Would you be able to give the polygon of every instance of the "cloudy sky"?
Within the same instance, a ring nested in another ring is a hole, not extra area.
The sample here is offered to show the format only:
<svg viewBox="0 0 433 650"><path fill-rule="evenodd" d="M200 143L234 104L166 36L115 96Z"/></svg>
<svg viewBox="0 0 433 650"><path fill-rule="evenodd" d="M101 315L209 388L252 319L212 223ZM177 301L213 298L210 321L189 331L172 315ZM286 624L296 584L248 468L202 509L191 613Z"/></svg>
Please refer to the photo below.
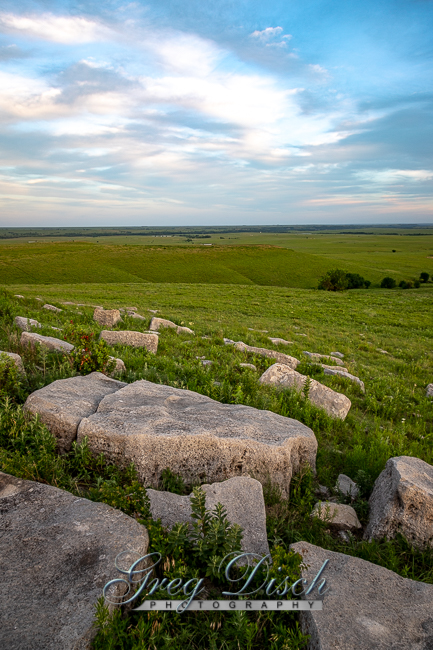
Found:
<svg viewBox="0 0 433 650"><path fill-rule="evenodd" d="M429 0L256 0L155 0L127 3L112 0L76 2L2 0L0 12L0 225L169 225L345 223L432 223L433 153L433 3Z"/></svg>

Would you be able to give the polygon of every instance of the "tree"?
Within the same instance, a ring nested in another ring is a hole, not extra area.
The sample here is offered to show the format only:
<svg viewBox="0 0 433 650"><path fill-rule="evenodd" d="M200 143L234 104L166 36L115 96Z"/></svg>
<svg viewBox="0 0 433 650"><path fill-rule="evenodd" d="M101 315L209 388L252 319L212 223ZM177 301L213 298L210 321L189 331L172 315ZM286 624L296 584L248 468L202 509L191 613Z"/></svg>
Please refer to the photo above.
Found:
<svg viewBox="0 0 433 650"><path fill-rule="evenodd" d="M348 281L348 289L367 288L370 286L371 282L367 280L358 274L350 273L346 273L346 277Z"/></svg>
<svg viewBox="0 0 433 650"><path fill-rule="evenodd" d="M421 272L420 277L420 281L424 283L427 283L429 279L429 273L425 272Z"/></svg>
<svg viewBox="0 0 433 650"><path fill-rule="evenodd" d="M321 278L319 282L318 289L330 291L342 291L348 288L349 281L348 280L346 271L339 269L334 269L329 271Z"/></svg>
<svg viewBox="0 0 433 650"><path fill-rule="evenodd" d="M381 288L385 288L390 289L394 288L396 285L396 281L392 278L388 276L384 278L383 278L381 282Z"/></svg>

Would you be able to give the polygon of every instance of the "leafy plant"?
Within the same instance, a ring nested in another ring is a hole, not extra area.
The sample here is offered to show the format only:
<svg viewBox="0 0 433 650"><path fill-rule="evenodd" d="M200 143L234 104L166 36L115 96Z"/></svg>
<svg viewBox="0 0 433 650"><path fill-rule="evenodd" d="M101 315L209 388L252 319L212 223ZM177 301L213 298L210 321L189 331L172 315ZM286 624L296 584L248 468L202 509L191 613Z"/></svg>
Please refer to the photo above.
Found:
<svg viewBox="0 0 433 650"><path fill-rule="evenodd" d="M0 353L0 395L9 396L12 398L20 397L23 391L22 390L23 381L24 377L22 372L18 368L13 359L11 359L8 355Z"/></svg>
<svg viewBox="0 0 433 650"><path fill-rule="evenodd" d="M428 282L430 277L429 273L425 272L421 272L420 274L420 278L419 278L421 282L426 283Z"/></svg>
<svg viewBox="0 0 433 650"><path fill-rule="evenodd" d="M103 338L96 342L94 333L85 330L79 327L75 327L72 320L70 326L66 330L64 339L68 340L74 344L74 349L70 354L71 363L78 372L85 375L95 371L101 372L105 374L110 374L114 369L116 362L110 357L109 348Z"/></svg>
<svg viewBox="0 0 433 650"><path fill-rule="evenodd" d="M349 281L347 277L347 272L341 269L334 269L329 271L319 280L318 289L330 291L343 291L347 289L349 285Z"/></svg>
<svg viewBox="0 0 433 650"><path fill-rule="evenodd" d="M390 289L395 288L396 284L396 281L392 278L389 276L387 276L382 279L381 284L380 283L381 288L385 288Z"/></svg>

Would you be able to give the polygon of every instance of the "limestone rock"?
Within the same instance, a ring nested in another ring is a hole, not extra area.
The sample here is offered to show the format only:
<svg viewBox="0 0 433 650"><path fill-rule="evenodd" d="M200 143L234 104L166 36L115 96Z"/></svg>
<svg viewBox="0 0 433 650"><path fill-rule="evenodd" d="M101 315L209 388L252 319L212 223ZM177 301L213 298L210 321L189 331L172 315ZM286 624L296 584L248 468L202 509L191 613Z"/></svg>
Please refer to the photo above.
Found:
<svg viewBox="0 0 433 650"><path fill-rule="evenodd" d="M45 309L58 313L62 312L63 310L50 304L44 304L43 307Z"/></svg>
<svg viewBox="0 0 433 650"><path fill-rule="evenodd" d="M365 393L365 387L363 381L357 377L353 375L342 369L338 368L324 367L324 371L325 375L335 376L339 376L343 378L347 379L359 385L362 392Z"/></svg>
<svg viewBox="0 0 433 650"><path fill-rule="evenodd" d="M173 322L169 320L155 317L154 316L151 320L150 324L149 329L157 331L162 328L170 328L177 329L178 325Z"/></svg>
<svg viewBox="0 0 433 650"><path fill-rule="evenodd" d="M0 349L0 360L2 359L2 355L6 355L16 366L19 372L23 375L26 375L21 356L15 353L2 351Z"/></svg>
<svg viewBox="0 0 433 650"><path fill-rule="evenodd" d="M29 332L33 329L41 328L43 326L36 320L18 316L15 316L14 322L17 327L23 331Z"/></svg>
<svg viewBox="0 0 433 650"><path fill-rule="evenodd" d="M77 438L79 442L87 435L91 452L97 455L103 450L107 460L124 467L134 462L142 484L157 486L162 472L167 467L184 478L187 483L205 479L211 483L247 474L265 482L269 474L287 495L292 473L298 472L301 466L308 463L314 470L317 442L313 432L298 421L269 412L242 405L222 404L198 393L140 380L103 399L94 415L84 418L79 425Z"/></svg>
<svg viewBox="0 0 433 650"><path fill-rule="evenodd" d="M301 540L290 547L302 555L306 567L302 572L302 576L310 584L322 567L325 561L330 560L318 581L318 587L323 577L327 580L323 590L330 589L319 597L317 587L308 595L302 598L323 600L323 611L299 612L302 631L311 636L308 647L312 650L428 650L433 645L433 618L432 613L433 585L403 578L389 570L356 557L329 551ZM404 615L409 605L411 614Z"/></svg>
<svg viewBox="0 0 433 650"><path fill-rule="evenodd" d="M341 359L343 359L345 355L343 353L336 351L337 352L332 352L329 354L333 357L337 357Z"/></svg>
<svg viewBox="0 0 433 650"><path fill-rule="evenodd" d="M348 370L347 368L338 366L338 367L334 365L319 364L325 372L326 369L329 369L333 371L344 372L348 372Z"/></svg>
<svg viewBox="0 0 433 650"><path fill-rule="evenodd" d="M227 338L224 338L223 341L225 345L235 345L235 341L232 340Z"/></svg>
<svg viewBox="0 0 433 650"><path fill-rule="evenodd" d="M353 530L361 528L356 512L350 505L340 504L329 502L319 502L315 504L312 515L318 517L324 521L326 521L330 527L336 530Z"/></svg>
<svg viewBox="0 0 433 650"><path fill-rule="evenodd" d="M293 342L285 340L281 338L276 338L268 337L271 342L276 345L289 345L293 344Z"/></svg>
<svg viewBox="0 0 433 650"><path fill-rule="evenodd" d="M121 373L126 372L126 368L125 364L122 359L117 358L109 356L109 360L113 360L117 363L116 364L112 372L111 371L111 376L114 376Z"/></svg>
<svg viewBox="0 0 433 650"><path fill-rule="evenodd" d="M365 539L394 538L397 532L402 533L415 547L433 546L433 466L417 458L405 456L390 458L384 469L377 479L370 500L370 516L368 525L365 532Z"/></svg>
<svg viewBox="0 0 433 650"><path fill-rule="evenodd" d="M242 342L237 342L234 347L238 350L256 354L267 357L267 358L276 359L277 363L286 365L293 369L295 369L299 363L299 360L295 358L285 354L271 350L249 346Z"/></svg>
<svg viewBox="0 0 433 650"><path fill-rule="evenodd" d="M121 551L129 551L122 566L127 566L147 553L149 539L147 530L134 519L103 503L96 503L51 486L24 480L0 473L0 507L1 511L0 566L2 585L0 592L0 647L12 650L73 650L87 648L96 631L91 629L94 619L94 607L106 582L120 576L114 565L115 558Z"/></svg>
<svg viewBox="0 0 433 650"><path fill-rule="evenodd" d="M212 360L208 360L204 359L205 360L201 360L201 364L204 366L210 366L214 363L213 362Z"/></svg>
<svg viewBox="0 0 433 650"><path fill-rule="evenodd" d="M359 489L356 483L349 477L343 474L340 474L337 479L336 489L345 496L350 496L353 500L357 497L359 493Z"/></svg>
<svg viewBox="0 0 433 650"><path fill-rule="evenodd" d="M257 369L255 365L254 364L246 363L240 363L239 366L243 368L247 368L253 370L253 371L257 371Z"/></svg>
<svg viewBox="0 0 433 650"><path fill-rule="evenodd" d="M259 481L248 477L234 477L223 482L201 486L206 494L206 508L211 511L219 502L226 508L228 519L231 523L238 523L243 529L243 539L242 548L247 552L262 554L269 554L266 526L266 513L262 486ZM148 489L147 492L150 500L152 517L156 520L160 518L163 526L171 529L175 523L192 523L190 497Z"/></svg>
<svg viewBox="0 0 433 650"><path fill-rule="evenodd" d="M24 299L24 296L20 294L15 294L14 297L22 299Z"/></svg>
<svg viewBox="0 0 433 650"><path fill-rule="evenodd" d="M426 389L426 396L429 397L433 397L433 384L428 384L427 388Z"/></svg>
<svg viewBox="0 0 433 650"><path fill-rule="evenodd" d="M97 307L94 311L93 320L99 324L104 327L115 327L118 323L122 321L120 311L116 309L110 310L105 310L101 308Z"/></svg>
<svg viewBox="0 0 433 650"><path fill-rule="evenodd" d="M187 327L183 326L178 326L176 332L177 330L177 334L189 334L194 335L194 331L191 329Z"/></svg>
<svg viewBox="0 0 433 650"><path fill-rule="evenodd" d="M125 330L117 331L113 331L103 330L100 335L100 338L106 341L110 345L126 345L138 348L142 347L146 348L149 352L156 353L158 345L158 336L155 334L148 334L136 331L129 331Z"/></svg>
<svg viewBox="0 0 433 650"><path fill-rule="evenodd" d="M68 354L74 349L73 345L62 340L52 337L39 335L39 334L23 331L20 339L22 346L29 346L33 347L38 344L49 350Z"/></svg>
<svg viewBox="0 0 433 650"><path fill-rule="evenodd" d="M32 414L38 414L41 420L57 439L60 452L71 450L72 442L76 439L78 426L83 418L95 413L102 398L126 386L123 382L117 381L97 372L94 372L86 376L80 376L56 381L32 393L27 399L24 405L24 410Z"/></svg>
<svg viewBox="0 0 433 650"><path fill-rule="evenodd" d="M142 316L139 314L135 312L128 312L128 316L129 316L137 320L143 321L147 321L147 318Z"/></svg>
<svg viewBox="0 0 433 650"><path fill-rule="evenodd" d="M311 361L320 363L323 359L326 359L331 360L340 366L343 366L344 364L341 360L335 357L329 355L325 355L317 353L312 353L307 351L303 351L303 355L304 353Z"/></svg>
<svg viewBox="0 0 433 650"><path fill-rule="evenodd" d="M331 417L339 418L344 420L351 406L351 401L344 395L337 392L322 384L299 373L285 365L278 363L268 368L259 379L260 383L266 385L274 385L283 388L289 388L301 392L304 388L305 382L309 379L310 383L308 398L316 407L323 408Z"/></svg>

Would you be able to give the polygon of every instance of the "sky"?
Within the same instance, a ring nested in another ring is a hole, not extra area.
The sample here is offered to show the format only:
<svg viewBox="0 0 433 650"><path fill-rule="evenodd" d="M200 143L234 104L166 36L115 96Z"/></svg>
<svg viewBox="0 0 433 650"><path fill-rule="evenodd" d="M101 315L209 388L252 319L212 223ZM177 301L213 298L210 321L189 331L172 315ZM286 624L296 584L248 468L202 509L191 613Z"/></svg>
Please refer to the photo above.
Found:
<svg viewBox="0 0 433 650"><path fill-rule="evenodd" d="M79 2L3 0L0 6L0 226L33 226L313 224L433 223L433 2L429 0L259 0L154 0L126 3L113 0Z"/></svg>

